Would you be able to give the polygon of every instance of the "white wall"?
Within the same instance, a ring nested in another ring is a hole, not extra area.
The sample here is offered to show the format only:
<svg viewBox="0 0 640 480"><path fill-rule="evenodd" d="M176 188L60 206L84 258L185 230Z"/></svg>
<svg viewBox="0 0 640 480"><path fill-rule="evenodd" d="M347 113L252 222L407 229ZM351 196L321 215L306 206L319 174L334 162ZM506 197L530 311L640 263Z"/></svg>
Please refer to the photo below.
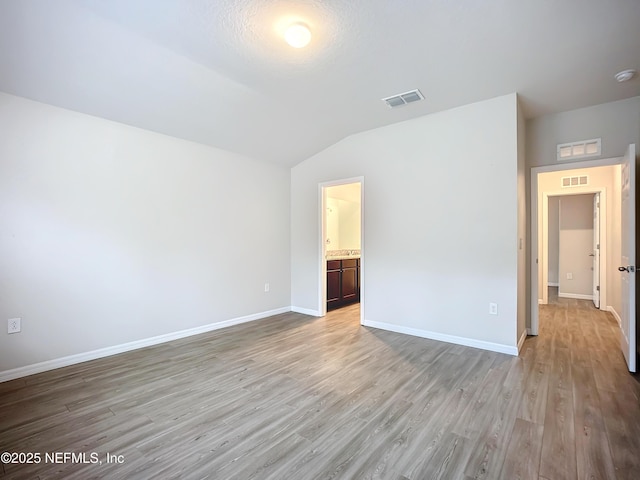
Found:
<svg viewBox="0 0 640 480"><path fill-rule="evenodd" d="M560 197L549 197L548 206L548 285L559 286L559 234L560 236L559 227L559 205Z"/></svg>
<svg viewBox="0 0 640 480"><path fill-rule="evenodd" d="M517 259L517 272L518 277L517 284L517 303L518 315L517 329L518 347L520 348L526 337L526 328L527 312L530 312L530 304L531 300L529 280L527 273L527 253L529 249L528 233L528 224L526 221L526 211L528 199L527 195L526 178L526 161L525 156L526 140L526 124L523 111L518 104L517 119L517 229L518 250Z"/></svg>
<svg viewBox="0 0 640 480"><path fill-rule="evenodd" d="M364 176L364 303L366 324L462 342L466 340L487 348L499 348L513 352L517 341L518 217L517 98L513 94L354 135L292 168L291 198L292 218L292 306L318 313L321 309L318 292L320 279L319 183ZM489 302L499 303L499 316L488 315Z"/></svg>
<svg viewBox="0 0 640 480"><path fill-rule="evenodd" d="M579 298L587 297L591 298L593 290L593 258L588 256L594 252L593 245L593 194L586 195L573 195L560 197L559 204L559 215L560 219L559 234L559 288L558 293L560 297Z"/></svg>
<svg viewBox="0 0 640 480"><path fill-rule="evenodd" d="M290 171L220 150L0 93L0 319L22 317L22 333L9 335L0 331L0 372L10 369L286 307L290 305L289 210ZM264 293L264 282L270 282L270 293Z"/></svg>

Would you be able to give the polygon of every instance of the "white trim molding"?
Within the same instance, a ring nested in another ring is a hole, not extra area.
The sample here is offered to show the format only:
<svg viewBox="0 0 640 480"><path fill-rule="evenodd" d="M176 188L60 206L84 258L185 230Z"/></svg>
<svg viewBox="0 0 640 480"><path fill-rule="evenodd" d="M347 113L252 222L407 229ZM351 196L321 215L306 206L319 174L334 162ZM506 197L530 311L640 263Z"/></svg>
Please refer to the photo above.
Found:
<svg viewBox="0 0 640 480"><path fill-rule="evenodd" d="M559 287L559 282L549 282L547 283L548 287Z"/></svg>
<svg viewBox="0 0 640 480"><path fill-rule="evenodd" d="M613 306L609 306L605 309L608 311L612 313L617 322L619 327L621 328L621 322L622 324L621 318Z"/></svg>
<svg viewBox="0 0 640 480"><path fill-rule="evenodd" d="M518 354L522 349L522 347L527 337L528 333L527 329L525 329L522 333L520 338L518 341L517 346Z"/></svg>
<svg viewBox="0 0 640 480"><path fill-rule="evenodd" d="M561 292L559 292L557 297L564 298L576 299L589 300L593 300L593 295L577 294Z"/></svg>
<svg viewBox="0 0 640 480"><path fill-rule="evenodd" d="M323 315L317 310L293 306L292 305L290 311L301 314L308 315L316 317L322 317Z"/></svg>
<svg viewBox="0 0 640 480"><path fill-rule="evenodd" d="M292 307L282 307L277 309L271 310L188 329L126 343L63 357L0 372L0 383L11 380L67 366L114 355L155 345L228 327L257 320L292 311Z"/></svg>
<svg viewBox="0 0 640 480"><path fill-rule="evenodd" d="M473 339L423 330L381 322L368 320L364 320L362 325L383 330L425 338L460 345L516 356L518 355L518 347Z"/></svg>

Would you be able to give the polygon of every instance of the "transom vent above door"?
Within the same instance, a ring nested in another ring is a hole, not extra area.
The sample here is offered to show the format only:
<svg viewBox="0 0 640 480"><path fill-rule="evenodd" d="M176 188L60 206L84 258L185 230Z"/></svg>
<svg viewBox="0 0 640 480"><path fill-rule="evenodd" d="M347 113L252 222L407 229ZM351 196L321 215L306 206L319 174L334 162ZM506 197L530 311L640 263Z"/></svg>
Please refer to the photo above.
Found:
<svg viewBox="0 0 640 480"><path fill-rule="evenodd" d="M561 180L561 188L585 186L588 185L588 175L584 175L580 176L562 177Z"/></svg>
<svg viewBox="0 0 640 480"><path fill-rule="evenodd" d="M557 145L557 161L562 161L571 159L592 157L601 155L601 138L574 142Z"/></svg>

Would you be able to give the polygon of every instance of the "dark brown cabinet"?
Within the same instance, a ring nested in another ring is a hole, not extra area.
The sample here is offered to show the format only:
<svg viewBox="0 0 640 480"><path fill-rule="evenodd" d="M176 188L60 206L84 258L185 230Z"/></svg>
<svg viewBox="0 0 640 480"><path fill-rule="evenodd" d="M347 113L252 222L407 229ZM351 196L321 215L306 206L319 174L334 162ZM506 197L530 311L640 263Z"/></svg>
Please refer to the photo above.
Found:
<svg viewBox="0 0 640 480"><path fill-rule="evenodd" d="M360 259L345 259L343 260L331 260L327 261L327 310L335 309L348 304L359 302L360 298Z"/></svg>
<svg viewBox="0 0 640 480"><path fill-rule="evenodd" d="M327 262L327 309L337 308L340 304L341 300L341 277L342 273L341 268L341 260L333 260Z"/></svg>

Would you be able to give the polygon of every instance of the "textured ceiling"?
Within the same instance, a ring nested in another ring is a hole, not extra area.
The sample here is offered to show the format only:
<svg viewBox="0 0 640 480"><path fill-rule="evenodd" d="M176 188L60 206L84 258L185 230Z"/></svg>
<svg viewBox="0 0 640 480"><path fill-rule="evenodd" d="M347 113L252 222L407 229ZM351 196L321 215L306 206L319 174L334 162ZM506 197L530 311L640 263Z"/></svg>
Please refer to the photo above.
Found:
<svg viewBox="0 0 640 480"><path fill-rule="evenodd" d="M625 68L640 68L640 1L636 0L299 0L4 0L0 2L0 90L25 97L285 165L293 165L353 133L517 91L529 117L640 95L640 79L618 85L612 75ZM282 29L292 21L305 21L313 31L312 43L305 49L292 49L282 39ZM427 100L391 111L379 99L418 87Z"/></svg>

